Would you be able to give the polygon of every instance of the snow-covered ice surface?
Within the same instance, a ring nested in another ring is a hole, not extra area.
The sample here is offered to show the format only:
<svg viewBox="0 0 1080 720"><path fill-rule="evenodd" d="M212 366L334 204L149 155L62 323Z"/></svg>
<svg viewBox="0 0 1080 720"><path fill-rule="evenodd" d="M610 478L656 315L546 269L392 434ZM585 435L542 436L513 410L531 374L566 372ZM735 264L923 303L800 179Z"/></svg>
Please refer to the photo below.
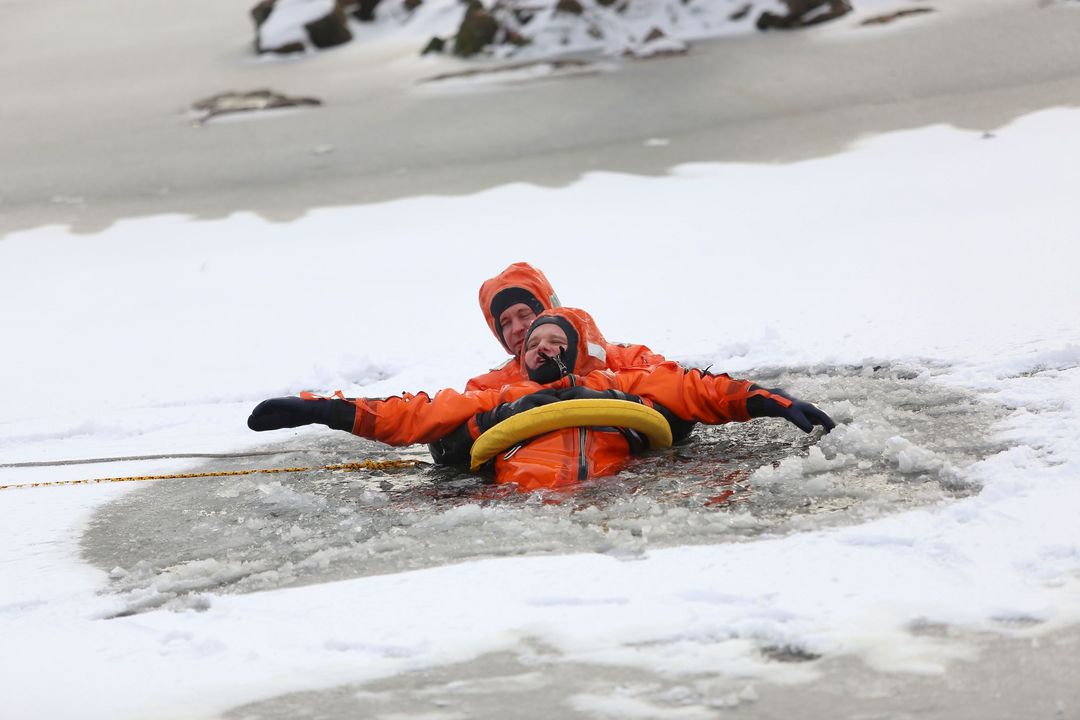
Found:
<svg viewBox="0 0 1080 720"><path fill-rule="evenodd" d="M501 360L474 304L479 282L517 259L545 269L566 303L590 309L610 339L644 342L672 357L789 387L834 413L843 425L825 439L805 438L774 421L698 432L695 441L567 496L502 496L462 476L317 474L0 490L0 626L5 709L14 717L207 717L276 695L354 685L408 670L506 655L523 662L543 648L545 664L612 668L673 678L709 673L742 679L810 680L814 663L777 662L777 657L853 657L875 668L932 673L970 649L924 627L1037 634L1080 622L1080 437L1080 293L1075 282L1080 224L1072 209L1080 171L1079 112L1043 111L986 134L934 127L870 139L839 156L784 166L693 165L656 179L596 173L558 190L516 184L461 198L422 197L369 206L317 210L290 224L272 224L246 213L204 223L173 216L124 221L92 237L49 226L0 240L0 306L6 309L0 463L272 447L294 453L202 465L191 459L0 469L0 484L349 459L386 450L314 429L253 436L243 422L259 398L310 389L374 395L451 386ZM754 691L691 705L675 688L662 697L577 692L565 707L586 714L713 717L726 705L754 702Z"/></svg>

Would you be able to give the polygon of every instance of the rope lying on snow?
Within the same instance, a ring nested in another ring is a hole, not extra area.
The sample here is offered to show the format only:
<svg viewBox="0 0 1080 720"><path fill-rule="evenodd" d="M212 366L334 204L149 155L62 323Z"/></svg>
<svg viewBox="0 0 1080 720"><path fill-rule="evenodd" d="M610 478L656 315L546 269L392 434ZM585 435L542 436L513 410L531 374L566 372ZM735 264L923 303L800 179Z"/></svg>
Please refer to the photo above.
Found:
<svg viewBox="0 0 1080 720"><path fill-rule="evenodd" d="M319 470L332 470L349 471L403 469L412 468L420 464L419 460L364 460L359 462L311 467L276 468L210 472L104 478L39 482L33 483L0 485L0 490L43 487L139 481L190 478L218 477L301 472Z"/></svg>

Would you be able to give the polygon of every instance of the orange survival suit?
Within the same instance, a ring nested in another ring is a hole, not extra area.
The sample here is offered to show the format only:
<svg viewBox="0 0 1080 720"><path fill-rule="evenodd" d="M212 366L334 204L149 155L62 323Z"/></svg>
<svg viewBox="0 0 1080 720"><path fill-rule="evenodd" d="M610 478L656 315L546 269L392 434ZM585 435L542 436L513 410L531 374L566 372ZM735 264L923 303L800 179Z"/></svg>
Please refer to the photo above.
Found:
<svg viewBox="0 0 1080 720"><path fill-rule="evenodd" d="M558 308L541 314L530 329L530 334L542 322L555 320L569 330L568 366L572 373L546 385L527 380L495 389L460 392L447 388L430 397L425 393L377 399L345 399L355 406L351 433L393 445L440 442L449 437L474 439L480 435L483 413L534 393L586 388L597 391L618 391L608 396L639 401L663 411L670 420L718 424L751 419L745 401L756 395L768 396L783 404L791 401L744 381L684 368L671 361L613 372L605 367L604 354L607 345L589 314L574 308ZM624 467L636 445L633 436L616 428L567 428L538 436L497 457L493 464L496 483L516 483L521 490L563 487L586 479L614 474ZM519 360L519 373L524 371L524 359Z"/></svg>
<svg viewBox="0 0 1080 720"><path fill-rule="evenodd" d="M522 369L519 356L520 348L510 348L504 339L499 320L502 309L515 302L523 302L531 306L538 315L543 311L560 307L559 299L550 283L542 272L527 263L519 262L511 265L499 274L483 283L479 291L479 303L487 324L496 338L508 353L515 356L493 370L470 379L465 387L467 391L493 389L529 379ZM664 362L665 358L642 345L608 343L604 341L604 357L601 366L615 371L626 367L655 365Z"/></svg>

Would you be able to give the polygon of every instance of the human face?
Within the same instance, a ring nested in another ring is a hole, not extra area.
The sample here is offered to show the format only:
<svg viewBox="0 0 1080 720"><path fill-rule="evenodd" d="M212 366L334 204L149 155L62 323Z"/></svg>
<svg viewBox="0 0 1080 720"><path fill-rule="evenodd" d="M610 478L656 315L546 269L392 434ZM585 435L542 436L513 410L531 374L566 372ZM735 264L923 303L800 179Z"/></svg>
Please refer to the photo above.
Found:
<svg viewBox="0 0 1080 720"><path fill-rule="evenodd" d="M504 310L499 317L499 322L503 338L507 346L516 356L520 354L522 345L528 329L537 315L530 306L524 303L517 303Z"/></svg>
<svg viewBox="0 0 1080 720"><path fill-rule="evenodd" d="M567 336L563 329L552 323L546 323L538 327L529 337L528 343L524 349L526 367L533 370L537 368L548 358L556 356L569 345Z"/></svg>

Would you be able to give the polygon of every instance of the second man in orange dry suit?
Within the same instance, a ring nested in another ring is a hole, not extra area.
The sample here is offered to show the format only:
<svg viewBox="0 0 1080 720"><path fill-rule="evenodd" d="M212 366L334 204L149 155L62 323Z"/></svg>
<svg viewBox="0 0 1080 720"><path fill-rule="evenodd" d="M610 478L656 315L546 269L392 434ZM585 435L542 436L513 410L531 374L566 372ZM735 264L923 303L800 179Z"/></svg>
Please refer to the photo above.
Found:
<svg viewBox="0 0 1080 720"><path fill-rule="evenodd" d="M527 379L520 362L521 349L526 334L532 322L541 313L561 306L559 300L550 283L542 272L527 263L519 262L511 265L499 274L483 283L479 291L479 304L489 328L506 351L513 356L500 366L468 381L466 390L494 389ZM664 357L641 345L605 343L603 366L615 370L633 366L658 364L665 361Z"/></svg>
<svg viewBox="0 0 1080 720"><path fill-rule="evenodd" d="M820 409L775 390L766 390L747 381L684 368L670 361L649 367L634 367L615 372L605 369L602 357L605 341L588 314L568 307L541 313L528 332L520 368L531 379L497 389L460 393L448 388L431 397L424 393L376 399L319 398L306 394L300 398L275 398L258 404L248 421L250 429L267 430L318 423L393 445L432 443L436 461L466 462L470 443L484 431L514 414L552 401L585 397L603 397L630 400L653 406L668 418L676 437L694 422L718 424L761 417L783 417L808 433L815 424L831 429L835 423ZM647 447L643 437L634 432L610 428L581 427L557 430L522 443L516 451L499 456L493 463L496 482L515 483L523 490L563 487L585 479L614 474L624 467L632 453Z"/></svg>

